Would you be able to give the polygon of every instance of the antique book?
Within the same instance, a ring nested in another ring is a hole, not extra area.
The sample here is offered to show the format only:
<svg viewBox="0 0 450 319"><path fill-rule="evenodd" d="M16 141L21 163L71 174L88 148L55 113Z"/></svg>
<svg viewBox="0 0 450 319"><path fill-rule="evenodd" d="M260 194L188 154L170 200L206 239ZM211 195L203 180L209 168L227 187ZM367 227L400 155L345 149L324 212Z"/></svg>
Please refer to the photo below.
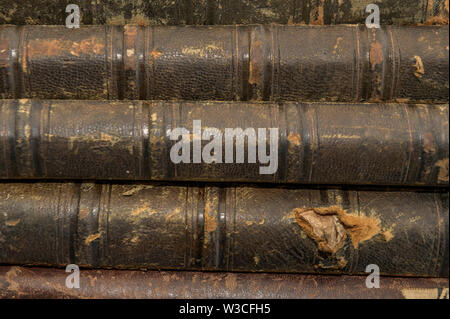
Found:
<svg viewBox="0 0 450 319"><path fill-rule="evenodd" d="M76 289L67 287L66 282L71 274L66 272L65 269L10 266L0 266L0 298L46 298L50 299L69 298L91 298L172 299L209 299L213 298L254 299L348 299L449 299L449 286L447 278L379 277L380 286L376 289L368 289L366 285L367 276L344 276L283 274L259 273L229 273L174 271L87 270L80 269L79 285Z"/></svg>
<svg viewBox="0 0 450 319"><path fill-rule="evenodd" d="M145 27L128 25L124 26L87 26L71 30L63 26L0 26L0 98L76 99L136 99L235 100L306 101L377 102L381 101L449 103L449 26L397 27L367 28L363 25L313 26L288 26L266 25L240 26L161 26Z"/></svg>
<svg viewBox="0 0 450 319"><path fill-rule="evenodd" d="M20 5L14 1L0 0L0 24L49 24L64 25L67 17L66 6L70 4L75 4L79 6L81 24L121 24L128 23L169 25L188 24L249 24L259 23L304 24L314 24L318 25L344 23L350 24L363 23L369 14L365 10L368 5L373 3L378 5L380 13L380 23L385 24L448 24L449 12L449 0L346 0L342 1L334 0L254 0L250 1L238 0L220 0L216 1L200 0L154 0L150 1L130 0L126 1L116 0L21 0Z"/></svg>
<svg viewBox="0 0 450 319"><path fill-rule="evenodd" d="M337 274L367 275L367 269L376 269L382 275L433 277L448 277L449 265L449 213L447 192L359 190L282 188L243 186L205 186L140 184L8 183L2 182L0 189L0 265L40 265L66 267L69 263L88 268L154 269Z"/></svg>
<svg viewBox="0 0 450 319"><path fill-rule="evenodd" d="M449 186L449 149L448 104L430 105L396 104L286 103L215 102L125 101L18 100L0 100L0 179L89 179L195 181L259 182L310 184L344 184Z"/></svg>

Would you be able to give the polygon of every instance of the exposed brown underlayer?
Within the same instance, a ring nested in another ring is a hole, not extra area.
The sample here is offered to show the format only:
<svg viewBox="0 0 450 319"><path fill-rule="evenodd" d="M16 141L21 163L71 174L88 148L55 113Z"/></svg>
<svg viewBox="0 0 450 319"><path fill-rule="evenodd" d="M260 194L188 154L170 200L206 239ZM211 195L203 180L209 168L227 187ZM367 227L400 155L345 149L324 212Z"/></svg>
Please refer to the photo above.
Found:
<svg viewBox="0 0 450 319"><path fill-rule="evenodd" d="M354 247L357 248L359 243L369 239L381 232L380 224L380 220L374 217L358 216L351 215L338 206L333 206L329 207L305 208L296 208L291 213L295 217L296 221L307 233L310 237L316 241L320 250L329 253L335 253L343 244L347 236L350 237Z"/></svg>

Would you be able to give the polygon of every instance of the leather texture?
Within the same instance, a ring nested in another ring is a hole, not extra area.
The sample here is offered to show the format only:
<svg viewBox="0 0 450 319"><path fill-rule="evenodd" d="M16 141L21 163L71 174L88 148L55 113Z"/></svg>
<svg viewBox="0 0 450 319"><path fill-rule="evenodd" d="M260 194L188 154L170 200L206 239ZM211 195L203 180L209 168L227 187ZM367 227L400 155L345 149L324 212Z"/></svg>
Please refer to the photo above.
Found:
<svg viewBox="0 0 450 319"><path fill-rule="evenodd" d="M0 0L0 24L33 24L64 25L68 15L65 11L67 4L75 4L79 6L81 23L85 25L110 24L126 24L124 23L175 25L184 24L253 24L257 23L306 24L320 25L325 24L348 24L363 23L369 14L365 12L366 6L374 2L370 0L269 0L219 0L215 1L199 0L154 0L150 1L132 0L125 1L117 0L21 0L20 5L8 0ZM376 0L380 13L380 21L382 25L395 24L448 24L449 10L448 0Z"/></svg>
<svg viewBox="0 0 450 319"><path fill-rule="evenodd" d="M0 105L0 179L104 179L194 181L230 181L288 183L435 186L448 186L449 129L448 124L448 105L368 104L306 103L190 102L152 101L77 101L1 100ZM189 133L189 151L189 162L175 163L169 154L182 137L171 139L167 132L176 128L186 128ZM194 155L205 150L211 139L199 140L205 128L217 128L215 139L219 146L212 150L218 161L209 163L203 158L194 164ZM242 133L225 140L227 129L254 129L255 139L250 139ZM267 154L271 144L276 148L270 151L272 164L264 162L258 152L265 148ZM260 169L273 164L274 170L269 174L261 174ZM278 128L278 136L271 142L269 128ZM227 145L232 147L232 162L226 162ZM194 132L194 120L201 120L201 132ZM250 163L249 156L250 151L255 150L255 161ZM239 149L244 155L240 164L236 154ZM259 133L258 128L266 128L266 137ZM201 148L194 150L195 139Z"/></svg>
<svg viewBox="0 0 450 319"><path fill-rule="evenodd" d="M378 102L382 101L448 103L449 75L448 26L406 27L384 26L379 29L356 25L318 26L286 26L268 25L238 26L157 26L147 27L128 25L124 26L83 26L78 29L69 29L64 26L0 26L0 98L79 99L231 100L252 101L304 101Z"/></svg>
<svg viewBox="0 0 450 319"><path fill-rule="evenodd" d="M209 299L213 298L254 299L388 299L448 299L448 280L444 278L420 278L380 277L380 289L367 289L365 285L367 276L346 276L271 274L228 273L197 272L159 271L92 270L80 269L80 288L68 289L65 284L68 274L64 269L44 268L34 268L0 266L0 298L28 298L53 299L84 298L107 299L123 298L138 299Z"/></svg>
<svg viewBox="0 0 450 319"><path fill-rule="evenodd" d="M40 265L65 267L70 264L91 268L204 270L217 271L346 274L367 276L366 266L376 264L382 275L433 277L448 277L449 263L449 220L448 193L420 191L401 191L277 188L246 186L226 187L142 184L4 183L0 184L0 263L14 265Z"/></svg>

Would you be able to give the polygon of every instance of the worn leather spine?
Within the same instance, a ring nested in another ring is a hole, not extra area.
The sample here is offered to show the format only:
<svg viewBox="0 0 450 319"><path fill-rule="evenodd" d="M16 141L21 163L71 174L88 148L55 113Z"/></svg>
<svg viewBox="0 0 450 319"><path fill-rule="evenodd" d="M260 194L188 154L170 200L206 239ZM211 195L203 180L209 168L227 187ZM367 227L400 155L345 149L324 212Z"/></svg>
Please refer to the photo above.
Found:
<svg viewBox="0 0 450 319"><path fill-rule="evenodd" d="M381 101L449 103L449 26L405 27L385 26L368 30L364 25L314 26L286 26L268 25L238 26L156 26L146 27L127 25L123 26L83 26L78 29L69 29L64 26L0 26L0 98L82 99L180 99L189 100L340 101L344 102Z"/></svg>
<svg viewBox="0 0 450 319"><path fill-rule="evenodd" d="M449 228L448 193L433 192L313 189L261 188L250 186L237 186L231 187L141 184L10 183L0 183L0 264L62 266L73 264L89 268L203 270L218 271L357 274L366 275L366 266L376 264L383 275L448 277L449 263Z"/></svg>
<svg viewBox="0 0 450 319"><path fill-rule="evenodd" d="M82 24L120 24L129 23L169 25L188 24L247 24L251 23L312 24L320 25L324 24L363 23L369 14L365 12L366 6L373 3L379 5L380 15L381 24L448 24L449 0L346 0L342 1L334 0L254 0L250 1L236 0L220 0L216 1L200 0L154 0L150 1L132 0L127 1L113 0L23 0L19 3L8 0L0 0L0 24L49 24L64 25L68 15L65 11L67 4L75 4L79 6Z"/></svg>
<svg viewBox="0 0 450 319"><path fill-rule="evenodd" d="M448 279L440 278L414 278L380 277L380 289L366 289L366 276L332 276L322 275L262 274L234 273L159 271L94 270L82 269L80 273L80 287L76 289L67 288L65 284L68 273L63 269L11 266L0 266L0 298L44 298L49 299L84 298L109 299L113 298L150 299L209 299L213 298L248 299L361 299L449 299Z"/></svg>
<svg viewBox="0 0 450 319"><path fill-rule="evenodd" d="M448 186L449 131L448 126L448 105L303 103L193 102L135 101L1 100L0 105L0 179L90 179L197 181L226 181L292 183ZM170 154L183 137L170 138L169 131L177 128L186 128L189 134L188 150L183 150L190 160L177 163ZM254 129L255 139L251 139L243 133L226 138L227 129ZM216 162L207 162L204 153L212 139L218 146L210 150L215 154ZM216 128L220 134L212 138L200 140L206 128ZM264 163L258 152L265 149L271 156L270 163ZM200 121L202 131L194 132L194 120ZM254 162L248 159L252 149L255 153ZM270 166L272 170L262 174L261 169ZM195 162L194 157L201 152L203 156ZM266 137L260 133L259 128L265 129ZM277 134L270 132L270 128L278 129ZM239 151L243 156L240 161L237 155ZM193 144L199 142L198 152Z"/></svg>

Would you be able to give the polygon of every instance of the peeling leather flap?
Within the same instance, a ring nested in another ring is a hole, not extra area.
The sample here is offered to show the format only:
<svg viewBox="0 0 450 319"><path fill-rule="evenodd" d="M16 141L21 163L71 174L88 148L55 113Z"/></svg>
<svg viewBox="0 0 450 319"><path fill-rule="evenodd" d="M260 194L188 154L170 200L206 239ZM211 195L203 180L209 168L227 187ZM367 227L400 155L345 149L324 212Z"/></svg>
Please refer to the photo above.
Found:
<svg viewBox="0 0 450 319"><path fill-rule="evenodd" d="M315 241L318 246L318 249L324 252L333 254L337 252L343 245L347 236L350 237L352 243L355 249L362 242L368 240L381 232L380 219L373 217L350 215L341 208L337 206L329 206L331 207L313 208L296 208L291 213L291 217L295 218L295 221L309 237Z"/></svg>

